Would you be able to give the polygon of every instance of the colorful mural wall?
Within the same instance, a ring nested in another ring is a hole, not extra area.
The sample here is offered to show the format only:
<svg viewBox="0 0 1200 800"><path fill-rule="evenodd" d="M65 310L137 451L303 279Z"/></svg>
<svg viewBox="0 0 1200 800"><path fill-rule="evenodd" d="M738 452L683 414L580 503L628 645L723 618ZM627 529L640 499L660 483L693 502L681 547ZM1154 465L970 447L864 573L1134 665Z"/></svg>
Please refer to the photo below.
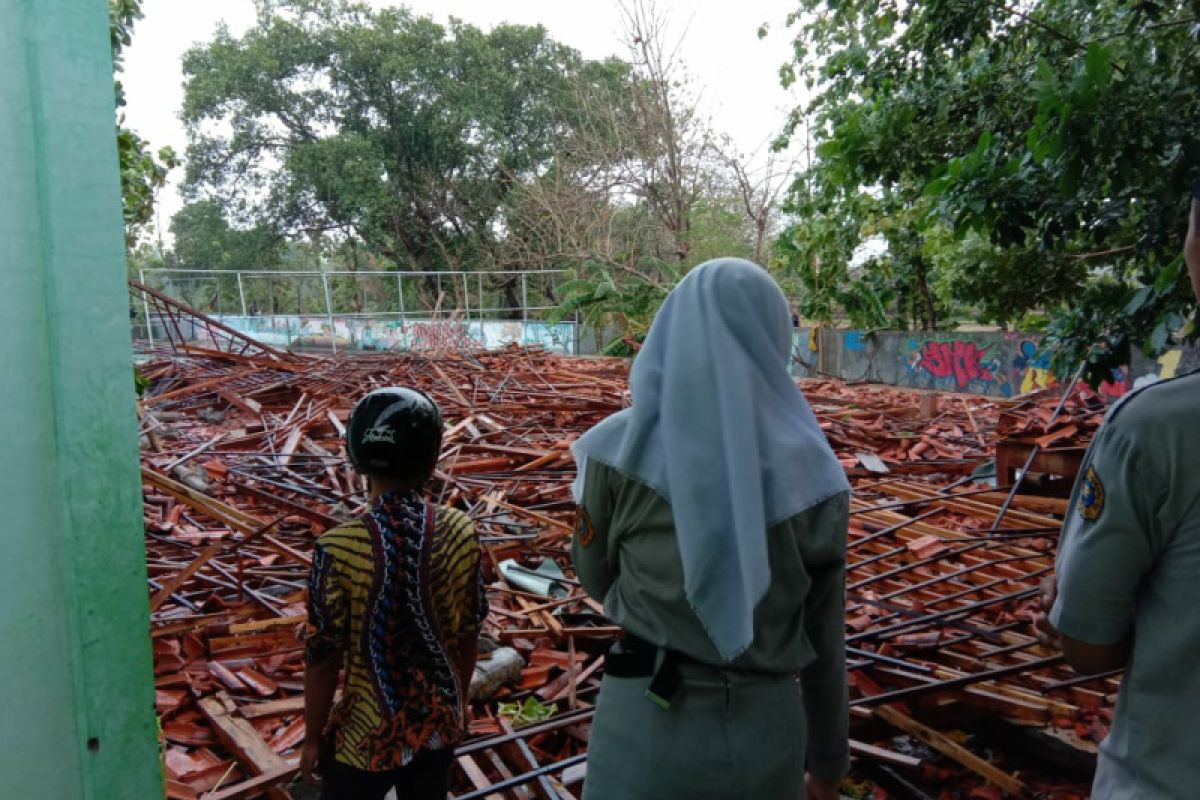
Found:
<svg viewBox="0 0 1200 800"><path fill-rule="evenodd" d="M221 316L216 318L230 327L266 344L282 347L329 348L335 345L339 350L374 351L438 351L481 348L498 349L514 343L528 346L539 345L550 351L563 354L576 354L576 324L569 322L557 323L491 320L407 320L375 318L277 315L273 316Z"/></svg>
<svg viewBox="0 0 1200 800"><path fill-rule="evenodd" d="M819 377L822 373L847 380L876 382L916 388L1009 397L1052 386L1057 382L1050 368L1050 356L1039 352L1039 338L1026 334L1006 332L972 333L942 332L873 332L826 330L798 330L794 338L793 367L798 376ZM1144 383L1175 376L1179 370L1184 351L1175 348L1154 361L1135 356L1134 363L1115 371L1111 379L1100 387L1101 394L1113 399Z"/></svg>

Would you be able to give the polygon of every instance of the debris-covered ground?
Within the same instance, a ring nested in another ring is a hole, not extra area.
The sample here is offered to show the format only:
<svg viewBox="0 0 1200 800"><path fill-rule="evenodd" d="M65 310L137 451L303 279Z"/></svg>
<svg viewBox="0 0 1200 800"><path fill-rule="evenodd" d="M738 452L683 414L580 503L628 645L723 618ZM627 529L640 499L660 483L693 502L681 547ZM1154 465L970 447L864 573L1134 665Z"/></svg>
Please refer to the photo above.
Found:
<svg viewBox="0 0 1200 800"><path fill-rule="evenodd" d="M590 721L607 645L618 632L574 581L568 555L573 513L571 441L626 402L627 366L624 361L562 358L534 350L307 359L266 350L234 353L192 348L162 352L139 369L150 385L140 401L146 534L158 707L171 798L287 797L304 733L302 711L304 589L314 537L362 509L363 489L345 462L341 436L349 410L359 395L382 384L417 385L435 397L447 420L443 459L434 490L440 500L471 513L484 546L491 612L485 627L485 649L473 686L471 738L459 751L454 777L455 798L575 798L581 791ZM1104 405L1084 390L1067 398L1034 397L1005 402L825 382L802 386L856 487L850 536L847 613L855 768L843 791L858 797L1084 797L1096 745L1110 721L1116 677L1081 680L1033 638L1037 582L1050 571L1065 499L1011 493L1006 467L989 470L1000 434L1023 467L1070 462L1096 431ZM1025 475L1023 488L1053 491L1064 486Z"/></svg>

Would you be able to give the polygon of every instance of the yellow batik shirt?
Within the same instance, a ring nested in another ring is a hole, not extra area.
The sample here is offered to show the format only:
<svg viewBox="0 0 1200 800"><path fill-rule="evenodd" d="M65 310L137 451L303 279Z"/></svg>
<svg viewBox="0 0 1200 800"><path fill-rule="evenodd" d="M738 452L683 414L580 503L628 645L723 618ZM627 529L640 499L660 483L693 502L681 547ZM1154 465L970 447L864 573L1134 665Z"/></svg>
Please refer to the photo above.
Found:
<svg viewBox="0 0 1200 800"><path fill-rule="evenodd" d="M434 506L415 493L392 493L381 497L364 517L323 534L315 545L310 583L307 658L311 665L339 655L344 663L342 698L335 707L326 732L333 735L336 760L361 770L384 771L407 765L419 751L449 748L461 742L466 728L466 698L476 657L478 633L488 610L482 580L480 549L471 520L459 510Z"/></svg>

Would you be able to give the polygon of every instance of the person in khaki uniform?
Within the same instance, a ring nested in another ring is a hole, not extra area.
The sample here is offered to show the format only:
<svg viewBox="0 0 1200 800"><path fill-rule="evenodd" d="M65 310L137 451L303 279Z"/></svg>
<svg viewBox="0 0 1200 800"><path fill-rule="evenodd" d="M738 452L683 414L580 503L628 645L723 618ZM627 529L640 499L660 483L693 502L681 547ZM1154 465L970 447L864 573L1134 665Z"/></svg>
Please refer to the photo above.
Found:
<svg viewBox="0 0 1200 800"><path fill-rule="evenodd" d="M786 299L768 273L750 262L726 258L697 267L672 292L657 316L631 371L632 407L604 421L576 443L578 518L572 556L582 584L627 635L609 654L590 741L584 800L802 800L837 798L837 786L848 767L848 719L844 629L844 576L850 487L811 410L788 373L793 328Z"/></svg>
<svg viewBox="0 0 1200 800"><path fill-rule="evenodd" d="M1043 584L1043 607L1049 611L1037 620L1046 639L1060 646L1071 666L1085 675L1124 670L1113 726L1101 747L1092 795L1095 800L1189 800L1200 794L1200 738L1195 727L1200 715L1200 479L1200 373L1191 373L1132 392L1114 405L1089 452L1073 494L1058 553L1056 576ZM1185 254L1196 293L1200 298L1200 184L1194 190Z"/></svg>

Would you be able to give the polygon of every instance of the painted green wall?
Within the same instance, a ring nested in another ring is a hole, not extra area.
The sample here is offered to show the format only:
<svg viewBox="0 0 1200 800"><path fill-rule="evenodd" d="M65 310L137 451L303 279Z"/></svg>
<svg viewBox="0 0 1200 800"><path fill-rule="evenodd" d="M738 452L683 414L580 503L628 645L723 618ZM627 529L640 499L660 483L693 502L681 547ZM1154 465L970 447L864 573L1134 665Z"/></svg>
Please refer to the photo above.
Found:
<svg viewBox="0 0 1200 800"><path fill-rule="evenodd" d="M0 291L0 470L0 784L3 797L58 800L162 797L155 728L129 332L106 3L102 0L0 0Z"/></svg>

